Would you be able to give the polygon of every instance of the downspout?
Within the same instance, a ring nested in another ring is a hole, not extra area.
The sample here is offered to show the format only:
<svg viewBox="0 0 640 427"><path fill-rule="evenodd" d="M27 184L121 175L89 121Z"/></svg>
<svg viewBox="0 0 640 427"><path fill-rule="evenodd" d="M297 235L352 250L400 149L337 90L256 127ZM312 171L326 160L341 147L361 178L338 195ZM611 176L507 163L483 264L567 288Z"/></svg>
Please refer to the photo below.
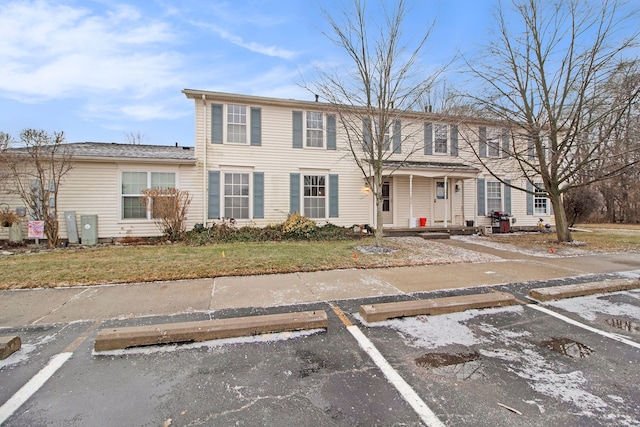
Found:
<svg viewBox="0 0 640 427"><path fill-rule="evenodd" d="M207 112L206 95L202 93L203 109L203 143L203 162L202 166L203 170L203 183L202 181L203 191L202 193L203 197L203 224L206 228L207 224L208 212L208 190L207 167L207 144Z"/></svg>

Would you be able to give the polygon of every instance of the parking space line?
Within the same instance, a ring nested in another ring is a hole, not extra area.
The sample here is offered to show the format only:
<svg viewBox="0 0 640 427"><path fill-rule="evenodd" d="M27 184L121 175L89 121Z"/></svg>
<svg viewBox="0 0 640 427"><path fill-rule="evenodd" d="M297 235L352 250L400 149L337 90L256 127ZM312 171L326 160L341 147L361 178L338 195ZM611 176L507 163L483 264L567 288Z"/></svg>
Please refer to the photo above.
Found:
<svg viewBox="0 0 640 427"><path fill-rule="evenodd" d="M336 303L331 302L330 305L335 313L346 327L346 328L356 340L361 348L367 353L382 372L390 383L394 386L404 399L414 410L425 424L430 427L444 427L444 425L420 397L387 361L368 338L362 332L356 325L354 325Z"/></svg>
<svg viewBox="0 0 640 427"><path fill-rule="evenodd" d="M444 425L420 397L411 387L386 360L373 344L361 331L356 325L347 326L347 329L358 342L360 346L371 358L378 367L383 373L389 382L393 385L426 425L432 427L444 427Z"/></svg>
<svg viewBox="0 0 640 427"><path fill-rule="evenodd" d="M0 425L6 421L12 414L46 383L47 380L53 376L58 369L71 357L73 353L69 352L60 353L51 358L48 364L42 369L22 387L6 402L0 408Z"/></svg>
<svg viewBox="0 0 640 427"><path fill-rule="evenodd" d="M544 313L566 322L573 325L608 338L618 341L636 348L640 349L640 343L633 341L619 335L600 330L572 319L563 315L536 304L527 304L526 306Z"/></svg>

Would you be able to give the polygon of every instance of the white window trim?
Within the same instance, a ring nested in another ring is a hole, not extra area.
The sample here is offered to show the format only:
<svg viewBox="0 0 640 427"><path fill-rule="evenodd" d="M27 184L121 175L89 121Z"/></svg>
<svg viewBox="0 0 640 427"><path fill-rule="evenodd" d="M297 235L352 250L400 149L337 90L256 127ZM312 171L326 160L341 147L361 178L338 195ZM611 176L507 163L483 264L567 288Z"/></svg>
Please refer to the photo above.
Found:
<svg viewBox="0 0 640 427"><path fill-rule="evenodd" d="M323 150L326 148L327 140L327 121L325 113L311 110L305 110L303 116L303 148L313 150ZM307 118L309 113L317 113L321 115L322 121L322 145L318 147L316 146L308 146L308 137L307 130L317 130L317 128L307 128Z"/></svg>
<svg viewBox="0 0 640 427"><path fill-rule="evenodd" d="M146 173L147 177L147 184L146 188L151 188L151 177L152 173L169 173L174 174L175 181L175 185L173 188L179 189L179 175L177 171L157 170L124 169L119 171L119 198L118 207L119 211L118 216L118 222L133 222L135 223L150 222L154 221L150 207L151 206L146 206L146 218L123 218L123 197L134 197L138 196L140 197L143 195L125 194L122 193L123 177L123 173L129 172L136 173Z"/></svg>
<svg viewBox="0 0 640 427"><path fill-rule="evenodd" d="M493 127L488 127L486 131L486 154L488 158L500 158L501 153L502 135L502 129ZM492 155L491 150L492 146L498 152ZM493 137L495 134L495 146L493 143Z"/></svg>
<svg viewBox="0 0 640 427"><path fill-rule="evenodd" d="M225 144L240 146L249 145L251 122L250 105L228 103L224 104L223 117L223 140ZM229 141L228 128L229 124L235 124L233 123L229 123L228 118L229 110L229 106L235 106L244 107L245 111L245 142L233 142Z"/></svg>
<svg viewBox="0 0 640 427"><path fill-rule="evenodd" d="M303 215L307 216L305 213L305 196L304 192L305 188L305 176L313 176L324 177L324 186L325 190L324 199L324 217L307 217L315 220L325 220L328 218L329 202L329 177L328 173L318 172L301 172L301 178L302 180L300 188L300 197L301 211Z"/></svg>
<svg viewBox="0 0 640 427"><path fill-rule="evenodd" d="M505 196L504 191L505 193L505 185L498 181L491 181L487 180L485 183L485 211L488 215L496 209L490 209L489 204L489 184L497 183L500 188L500 206L499 211L504 211Z"/></svg>
<svg viewBox="0 0 640 427"><path fill-rule="evenodd" d="M550 199L547 197L543 196L539 196L535 194L533 196L533 215L536 216L546 216L550 215ZM536 210L536 199L546 200L545 201L545 209L544 213L537 211ZM542 188L543 184L541 183L536 183L536 185L534 188L534 193L538 193L537 192L542 190L538 190L538 186Z"/></svg>
<svg viewBox="0 0 640 427"><path fill-rule="evenodd" d="M433 123L433 145L432 154L438 156L444 156L449 154L450 150L450 125L443 123ZM446 133L446 145L445 152L440 152L436 151L436 126L444 126Z"/></svg>
<svg viewBox="0 0 640 427"><path fill-rule="evenodd" d="M253 180L253 169L249 170L221 170L220 189L219 188L220 200L220 211L221 217L227 218L223 215L226 209L225 201L226 197L225 190L225 176L228 174L244 174L248 175L248 180L249 192L248 196L249 200L248 214L248 218L233 218L237 222L249 222L253 220L253 195L254 191Z"/></svg>

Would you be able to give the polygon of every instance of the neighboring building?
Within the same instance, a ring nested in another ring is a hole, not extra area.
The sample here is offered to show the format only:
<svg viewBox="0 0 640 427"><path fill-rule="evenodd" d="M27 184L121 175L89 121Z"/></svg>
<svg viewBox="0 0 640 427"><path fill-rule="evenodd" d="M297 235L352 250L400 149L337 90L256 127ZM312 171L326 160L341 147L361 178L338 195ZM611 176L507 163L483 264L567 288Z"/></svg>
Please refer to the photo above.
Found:
<svg viewBox="0 0 640 427"><path fill-rule="evenodd" d="M197 164L193 147L178 147L87 142L64 144L72 156L73 168L64 178L59 191L57 211L59 218L61 238L66 239L67 235L65 212L74 212L79 229L81 215L97 215L97 230L99 239L121 239L127 237L156 236L161 234L145 207L140 201L141 189L158 186L166 186L188 190L193 197L190 212L202 211L202 198L198 185ZM14 196L0 195L0 204L16 207L24 204ZM196 215L189 216L187 226L192 227L197 221ZM7 238L0 233L0 239Z"/></svg>
<svg viewBox="0 0 640 427"><path fill-rule="evenodd" d="M207 201L202 212L202 223L222 217L234 217L239 225L254 224L260 226L283 221L290 212L299 212L321 223L329 222L344 226L375 222L375 208L373 199L365 184L364 175L355 162L336 118L327 104L309 101L300 101L185 89L183 93L195 103L195 152L205 170L199 171ZM552 221L549 201L505 186L483 170L466 141L471 141L481 156L501 161L505 179L525 187L525 180L518 181L518 169L508 169L508 159L498 159L503 149L508 149L508 134L486 122L458 124L452 118L431 113L411 112L403 115L403 122L396 122L389 133L389 149L394 151L384 166L391 176L384 182L384 227L410 227L426 217L428 227L461 226L472 220L476 225L491 225L491 211L506 211L522 226L535 226L541 216L546 223Z"/></svg>
<svg viewBox="0 0 640 427"><path fill-rule="evenodd" d="M342 226L361 224L376 225L374 200L346 142L345 135L328 105L318 102L271 98L186 89L182 92L195 103L195 148L103 143L69 143L75 166L65 179L59 192L58 208L61 238L67 238L64 212L74 212L78 223L81 215L98 215L98 238L105 239L161 235L150 214L140 202L141 190L158 186L173 187L188 191L192 198L187 221L188 230L198 223L210 224L222 218L234 218L238 226L249 225L263 226L284 221L289 213L299 212L320 224L331 223ZM516 190L499 182L483 169L474 152L499 165L505 179L524 188L526 184L508 158L500 159L502 151L508 149L509 135L493 123L480 121L459 123L450 117L424 112L408 112L392 126L388 136L390 156L384 165L389 176L384 185L384 228L404 228L418 225L425 218L427 227L463 226L471 222L478 226L491 225L491 211L507 211L519 226L532 227L542 218L544 222L553 222L550 200ZM0 194L0 205L21 206L20 200ZM0 230L0 239L6 238L7 230Z"/></svg>

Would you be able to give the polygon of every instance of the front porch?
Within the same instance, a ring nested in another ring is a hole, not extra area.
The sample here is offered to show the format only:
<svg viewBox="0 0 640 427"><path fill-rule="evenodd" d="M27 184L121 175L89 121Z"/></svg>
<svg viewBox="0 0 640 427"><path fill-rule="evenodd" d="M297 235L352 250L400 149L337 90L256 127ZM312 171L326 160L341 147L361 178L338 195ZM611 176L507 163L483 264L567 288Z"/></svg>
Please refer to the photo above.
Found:
<svg viewBox="0 0 640 427"><path fill-rule="evenodd" d="M400 228L396 227L392 228L383 228L383 235L386 237L393 237L416 236L426 239L448 239L452 235L470 235L477 234L484 230L484 227L474 226L470 227L453 225L445 227L441 226L435 227L410 227Z"/></svg>

